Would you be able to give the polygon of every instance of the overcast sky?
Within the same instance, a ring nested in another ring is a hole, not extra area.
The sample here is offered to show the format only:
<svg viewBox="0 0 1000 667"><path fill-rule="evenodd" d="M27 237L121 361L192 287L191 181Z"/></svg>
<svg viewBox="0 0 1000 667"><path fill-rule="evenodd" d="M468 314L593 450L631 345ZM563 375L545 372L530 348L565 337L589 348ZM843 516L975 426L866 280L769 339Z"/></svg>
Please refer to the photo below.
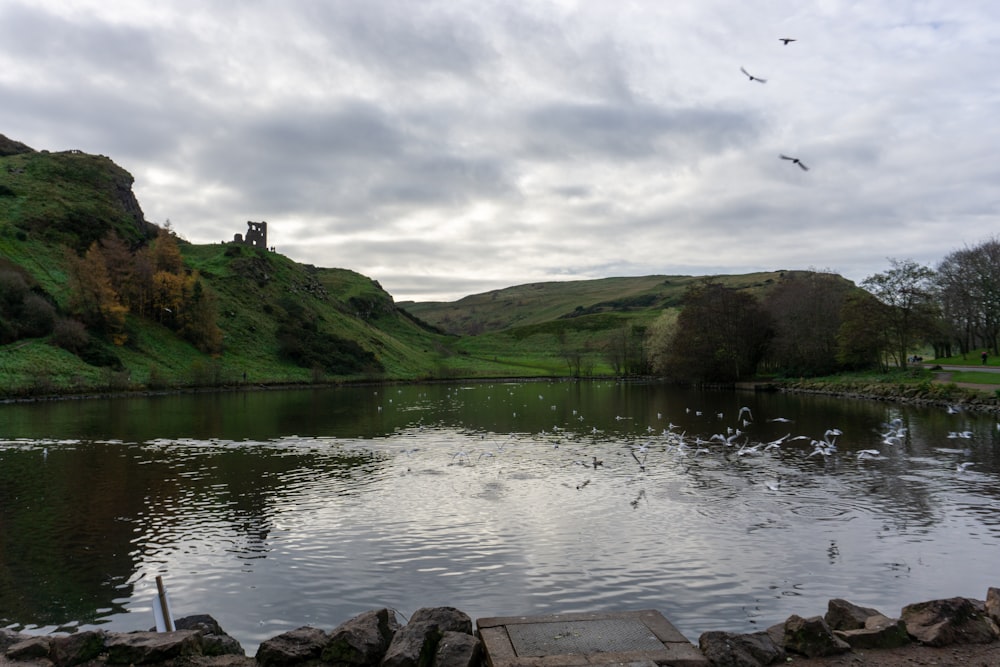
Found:
<svg viewBox="0 0 1000 667"><path fill-rule="evenodd" d="M198 244L229 240L251 220L268 222L269 243L298 262L352 269L379 281L397 300L444 300L529 282L657 274L728 274L785 269L831 270L857 282L889 268L888 257L935 265L950 252L988 240L1000 231L1000 4L989 0L740 1L700 0L439 0L121 0L0 0L0 133L37 149L75 149L108 156L135 176L134 189L147 218ZM797 156L810 170L778 157Z"/></svg>

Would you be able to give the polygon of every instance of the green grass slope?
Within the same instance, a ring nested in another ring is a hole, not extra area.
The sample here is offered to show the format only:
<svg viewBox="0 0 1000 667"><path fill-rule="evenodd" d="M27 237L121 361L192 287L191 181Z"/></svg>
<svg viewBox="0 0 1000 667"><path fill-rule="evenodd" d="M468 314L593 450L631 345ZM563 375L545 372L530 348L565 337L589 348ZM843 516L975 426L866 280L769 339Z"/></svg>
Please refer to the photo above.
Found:
<svg viewBox="0 0 1000 667"><path fill-rule="evenodd" d="M396 307L392 299L375 281L347 269L328 269L299 264L279 254L238 244L195 245L180 241L179 246L187 271L196 272L215 301L223 348L221 354L207 355L155 321L130 313L126 322L127 341L119 346L102 339L100 356L117 362L96 365L51 344L50 337L16 340L0 347L0 398L42 394L173 387L432 378L448 371L440 360L453 355L454 337L438 333ZM37 151L0 135L0 271L20 273L30 288L55 306L60 317L69 315L67 252L80 252L111 231L136 248L155 236L157 227L146 222L131 190L132 176L107 158L73 151L57 152ZM289 322L303 325L302 335L341 343L374 359L365 369L339 374L314 367L303 367L282 354L281 329L289 339Z"/></svg>
<svg viewBox="0 0 1000 667"><path fill-rule="evenodd" d="M597 376L615 374L608 351L630 336L638 336L661 317L675 317L685 293L692 286L709 279L725 286L763 296L783 278L804 272L777 271L737 275L700 276L660 275L527 284L469 296L453 302L400 302L399 306L425 322L461 337L454 345L456 355L441 362L455 373L474 367L481 373L516 374L527 376L566 375Z"/></svg>
<svg viewBox="0 0 1000 667"><path fill-rule="evenodd" d="M532 283L465 297L454 302L400 302L399 306L421 319L450 333L472 335L540 325L557 320L578 319L583 322L591 316L613 314L626 315L630 318L649 319L666 309L678 307L684 294L692 285L704 281L707 277L654 275L639 277L618 277L577 281ZM711 276L712 280L728 287L762 293L784 276L795 272L777 271L739 275ZM605 328L603 324L588 324L579 327ZM607 318L598 318L599 322L608 323Z"/></svg>
<svg viewBox="0 0 1000 667"><path fill-rule="evenodd" d="M53 152L37 151L25 147L21 152L6 155L0 150L0 220L9 232L29 236L53 245L65 245L80 251L101 238L110 230L114 230L122 240L134 245L152 237L156 229L144 220L141 209L131 190L134 177L105 156L95 156L76 151Z"/></svg>
<svg viewBox="0 0 1000 667"><path fill-rule="evenodd" d="M292 369L280 360L277 336L279 325L293 314L315 321L318 329L355 341L375 355L384 368L375 378L410 379L434 376L441 350L448 337L427 330L398 310L391 297L373 280L351 270L322 268L297 263L280 254L235 244L194 245L182 243L181 250L187 265L198 270L218 299L219 322L224 333L225 359L236 369L253 368L256 375L268 377L281 376L290 381L306 381L317 378L312 369Z"/></svg>

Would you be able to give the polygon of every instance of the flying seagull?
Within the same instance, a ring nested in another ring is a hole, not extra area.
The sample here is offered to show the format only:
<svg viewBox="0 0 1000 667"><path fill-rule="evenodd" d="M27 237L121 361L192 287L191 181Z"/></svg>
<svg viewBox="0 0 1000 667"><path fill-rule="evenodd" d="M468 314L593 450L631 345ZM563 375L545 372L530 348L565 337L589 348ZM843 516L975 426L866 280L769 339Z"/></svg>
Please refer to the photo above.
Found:
<svg viewBox="0 0 1000 667"><path fill-rule="evenodd" d="M797 41L797 39L793 38L779 38L779 41L783 42L784 45L788 45L791 42Z"/></svg>
<svg viewBox="0 0 1000 667"><path fill-rule="evenodd" d="M753 75L746 71L744 67L741 66L740 70L747 76L751 82L756 81L762 83L766 83L766 79L761 78Z"/></svg>
<svg viewBox="0 0 1000 667"><path fill-rule="evenodd" d="M810 169L797 158L788 156L781 154L780 159L792 161L793 163L798 165L802 170L807 171Z"/></svg>

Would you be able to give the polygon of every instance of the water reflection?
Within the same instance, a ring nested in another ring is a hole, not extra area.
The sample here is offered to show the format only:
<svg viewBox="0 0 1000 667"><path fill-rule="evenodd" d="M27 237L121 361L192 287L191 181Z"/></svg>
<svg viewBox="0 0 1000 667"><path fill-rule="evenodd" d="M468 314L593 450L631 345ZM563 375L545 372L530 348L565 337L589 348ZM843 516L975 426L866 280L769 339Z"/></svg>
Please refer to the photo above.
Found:
<svg viewBox="0 0 1000 667"><path fill-rule="evenodd" d="M126 631L151 625L152 579L164 574L178 613L211 613L251 651L265 638L307 623L329 629L358 612L385 605L408 614L420 606L454 605L475 616L657 607L694 640L702 630L762 627L793 614L821 614L829 597L844 597L894 613L909 601L952 595L982 596L993 575L993 558L1000 539L1000 459L995 422L985 416L822 397L686 392L655 385L564 382L413 386L208 395L3 406L0 415L0 625L40 631L91 626ZM832 427L841 431L829 456L812 452ZM894 419L903 430L898 442L888 445L883 434ZM739 420L741 407L749 407L754 420Z"/></svg>

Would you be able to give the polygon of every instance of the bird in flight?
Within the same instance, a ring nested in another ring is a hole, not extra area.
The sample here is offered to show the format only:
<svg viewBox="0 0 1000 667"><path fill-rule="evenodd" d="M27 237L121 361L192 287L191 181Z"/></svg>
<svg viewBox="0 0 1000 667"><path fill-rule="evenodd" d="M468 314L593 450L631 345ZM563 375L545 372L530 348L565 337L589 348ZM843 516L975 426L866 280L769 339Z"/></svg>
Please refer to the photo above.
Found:
<svg viewBox="0 0 1000 667"><path fill-rule="evenodd" d="M741 66L740 71L748 77L751 82L756 81L762 83L766 83L766 79L761 78L753 75L746 71L744 67Z"/></svg>
<svg viewBox="0 0 1000 667"><path fill-rule="evenodd" d="M791 42L797 41L797 39L793 38L779 38L779 41L783 42L784 45L788 45Z"/></svg>
<svg viewBox="0 0 1000 667"><path fill-rule="evenodd" d="M792 157L781 154L780 159L792 161L793 163L798 165L803 171L807 171L810 169L798 158Z"/></svg>

